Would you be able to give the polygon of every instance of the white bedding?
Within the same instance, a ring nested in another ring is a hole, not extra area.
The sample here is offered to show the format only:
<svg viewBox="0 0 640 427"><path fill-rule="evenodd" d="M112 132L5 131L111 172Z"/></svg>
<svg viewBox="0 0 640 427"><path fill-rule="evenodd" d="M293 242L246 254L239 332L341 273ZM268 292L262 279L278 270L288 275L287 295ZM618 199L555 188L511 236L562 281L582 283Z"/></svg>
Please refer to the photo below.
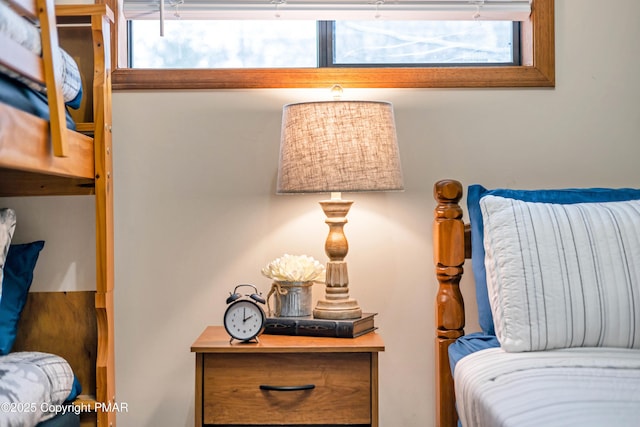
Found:
<svg viewBox="0 0 640 427"><path fill-rule="evenodd" d="M61 357L47 353L35 352L15 352L0 357L0 427L31 427L54 416L71 392L74 378L72 370L68 363Z"/></svg>
<svg viewBox="0 0 640 427"><path fill-rule="evenodd" d="M611 427L640 426L640 350L605 348L578 348L532 352L508 353L499 348L492 348L474 353L461 359L456 366L454 374L457 408L463 427L547 426Z"/></svg>

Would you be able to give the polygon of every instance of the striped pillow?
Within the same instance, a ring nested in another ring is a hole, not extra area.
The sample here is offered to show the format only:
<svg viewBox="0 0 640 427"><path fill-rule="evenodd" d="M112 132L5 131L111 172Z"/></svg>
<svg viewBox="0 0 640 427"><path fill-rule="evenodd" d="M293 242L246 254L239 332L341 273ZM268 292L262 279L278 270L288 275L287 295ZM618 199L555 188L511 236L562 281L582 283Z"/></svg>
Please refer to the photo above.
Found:
<svg viewBox="0 0 640 427"><path fill-rule="evenodd" d="M640 200L619 202L562 204L528 202L495 196L484 196L480 202L484 226L488 293L498 339L505 351L530 351L574 347L611 347L640 348Z"/></svg>

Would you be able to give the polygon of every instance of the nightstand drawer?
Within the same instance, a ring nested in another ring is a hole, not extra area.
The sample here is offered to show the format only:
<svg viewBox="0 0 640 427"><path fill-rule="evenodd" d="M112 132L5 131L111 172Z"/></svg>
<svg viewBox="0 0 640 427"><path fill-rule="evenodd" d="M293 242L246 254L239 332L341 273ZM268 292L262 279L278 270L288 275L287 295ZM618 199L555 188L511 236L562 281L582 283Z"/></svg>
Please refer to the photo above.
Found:
<svg viewBox="0 0 640 427"><path fill-rule="evenodd" d="M208 424L278 424L370 424L372 405L372 368L371 353L267 353L205 354L203 372L203 423ZM313 389L292 391L262 390L260 386L286 387L312 385Z"/></svg>

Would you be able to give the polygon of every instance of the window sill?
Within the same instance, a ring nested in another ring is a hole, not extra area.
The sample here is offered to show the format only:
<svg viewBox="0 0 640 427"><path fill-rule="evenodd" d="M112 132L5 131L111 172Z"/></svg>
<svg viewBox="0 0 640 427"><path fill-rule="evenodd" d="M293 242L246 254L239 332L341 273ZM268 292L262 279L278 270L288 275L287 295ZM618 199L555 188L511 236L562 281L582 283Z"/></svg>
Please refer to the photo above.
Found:
<svg viewBox="0 0 640 427"><path fill-rule="evenodd" d="M254 69L208 70L194 69L181 70L131 69L121 69L113 71L113 90L158 89L223 89L246 88L301 88L330 87L334 84L355 88L435 88L508 87L554 87L555 83L553 76L549 76L536 67L530 66L513 67L422 68L312 69Z"/></svg>

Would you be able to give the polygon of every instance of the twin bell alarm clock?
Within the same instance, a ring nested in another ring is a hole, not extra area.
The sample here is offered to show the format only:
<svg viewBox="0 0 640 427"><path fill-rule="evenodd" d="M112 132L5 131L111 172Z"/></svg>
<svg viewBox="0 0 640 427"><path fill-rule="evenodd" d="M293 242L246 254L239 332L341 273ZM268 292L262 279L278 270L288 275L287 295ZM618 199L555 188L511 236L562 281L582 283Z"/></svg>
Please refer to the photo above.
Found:
<svg viewBox="0 0 640 427"><path fill-rule="evenodd" d="M231 337L230 341L237 340L244 342L253 341L258 342L258 336L264 331L266 322L266 315L261 305L265 305L265 300L260 294L255 286L251 284L241 284L236 286L234 290L226 300L228 306L224 314L223 323L227 332ZM253 288L253 293L243 294L237 291L244 287Z"/></svg>

